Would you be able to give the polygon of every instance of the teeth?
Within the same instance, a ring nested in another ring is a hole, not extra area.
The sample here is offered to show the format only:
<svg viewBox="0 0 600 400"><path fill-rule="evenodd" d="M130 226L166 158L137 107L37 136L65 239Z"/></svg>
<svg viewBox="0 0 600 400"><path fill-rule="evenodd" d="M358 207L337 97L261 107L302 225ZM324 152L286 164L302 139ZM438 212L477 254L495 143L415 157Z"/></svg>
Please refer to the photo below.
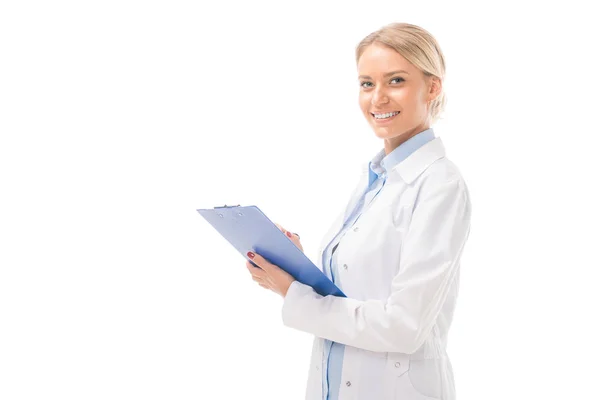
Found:
<svg viewBox="0 0 600 400"><path fill-rule="evenodd" d="M390 112L392 113L380 114L373 114L376 119L383 119L391 117L398 114L400 112Z"/></svg>

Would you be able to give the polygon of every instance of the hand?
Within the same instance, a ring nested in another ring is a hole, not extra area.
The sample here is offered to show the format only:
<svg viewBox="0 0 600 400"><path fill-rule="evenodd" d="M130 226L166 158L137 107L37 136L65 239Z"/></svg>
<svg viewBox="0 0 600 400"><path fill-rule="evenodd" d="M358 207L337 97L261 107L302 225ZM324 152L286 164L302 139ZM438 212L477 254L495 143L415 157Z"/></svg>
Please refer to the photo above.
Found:
<svg viewBox="0 0 600 400"><path fill-rule="evenodd" d="M291 275L277 266L269 262L259 255L248 251L248 257L250 257L254 263L261 268L256 267L247 260L246 265L252 276L253 280L257 282L262 287L273 291L283 297L285 297L290 286L295 280Z"/></svg>
<svg viewBox="0 0 600 400"><path fill-rule="evenodd" d="M285 229L280 225L276 223L276 225L292 242L303 252L304 252L303 248L300 242L299 236L297 234L290 232Z"/></svg>

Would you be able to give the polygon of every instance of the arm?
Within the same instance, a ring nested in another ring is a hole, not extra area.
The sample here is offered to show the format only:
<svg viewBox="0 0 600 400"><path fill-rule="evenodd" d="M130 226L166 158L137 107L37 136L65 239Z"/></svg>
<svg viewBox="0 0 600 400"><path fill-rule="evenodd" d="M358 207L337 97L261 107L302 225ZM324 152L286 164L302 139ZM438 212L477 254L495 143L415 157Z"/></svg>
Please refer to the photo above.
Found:
<svg viewBox="0 0 600 400"><path fill-rule="evenodd" d="M292 283L284 299L282 317L285 325L300 330L340 343L372 351L412 353L422 346L434 323L445 301L453 279L457 271L462 250L469 234L471 207L467 192L461 181L453 180L437 187L428 193L423 193L424 198L417 203L403 246L399 271L392 281L392 292L386 302L375 300L359 301L354 299L331 296L321 297L312 288L297 281Z"/></svg>

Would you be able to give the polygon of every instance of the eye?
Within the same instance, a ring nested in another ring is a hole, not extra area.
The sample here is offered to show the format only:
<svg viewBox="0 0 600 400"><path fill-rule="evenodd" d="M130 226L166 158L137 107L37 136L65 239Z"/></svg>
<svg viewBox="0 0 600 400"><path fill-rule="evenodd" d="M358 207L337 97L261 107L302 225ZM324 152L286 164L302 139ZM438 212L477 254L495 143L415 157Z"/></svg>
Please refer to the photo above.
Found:
<svg viewBox="0 0 600 400"><path fill-rule="evenodd" d="M362 88L368 88L372 86L372 85L372 83L367 81L363 81L359 83ZM392 78L390 82L398 81L398 83L404 82L405 81L403 78L399 77L394 77L396 78ZM365 86L367 85L371 85L371 86Z"/></svg>

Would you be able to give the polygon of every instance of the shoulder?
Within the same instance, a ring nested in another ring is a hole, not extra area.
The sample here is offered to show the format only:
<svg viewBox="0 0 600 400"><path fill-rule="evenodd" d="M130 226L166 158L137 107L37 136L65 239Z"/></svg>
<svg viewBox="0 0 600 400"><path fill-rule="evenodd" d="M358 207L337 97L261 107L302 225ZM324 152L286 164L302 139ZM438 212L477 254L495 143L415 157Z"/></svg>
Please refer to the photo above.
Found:
<svg viewBox="0 0 600 400"><path fill-rule="evenodd" d="M466 187L466 183L458 166L447 157L442 157L437 160L427 167L417 178L414 182L416 186L434 186L438 184L443 184L451 181L455 181Z"/></svg>
<svg viewBox="0 0 600 400"><path fill-rule="evenodd" d="M420 203L429 204L434 207L438 207L461 210L470 216L471 210L471 201L468 186L460 170L456 164L446 157L442 157L430 165L414 182L415 206Z"/></svg>
<svg viewBox="0 0 600 400"><path fill-rule="evenodd" d="M434 196L457 197L463 198L465 202L470 204L470 198L468 186L458 166L448 158L444 156L438 159L429 165L411 184L415 202Z"/></svg>

